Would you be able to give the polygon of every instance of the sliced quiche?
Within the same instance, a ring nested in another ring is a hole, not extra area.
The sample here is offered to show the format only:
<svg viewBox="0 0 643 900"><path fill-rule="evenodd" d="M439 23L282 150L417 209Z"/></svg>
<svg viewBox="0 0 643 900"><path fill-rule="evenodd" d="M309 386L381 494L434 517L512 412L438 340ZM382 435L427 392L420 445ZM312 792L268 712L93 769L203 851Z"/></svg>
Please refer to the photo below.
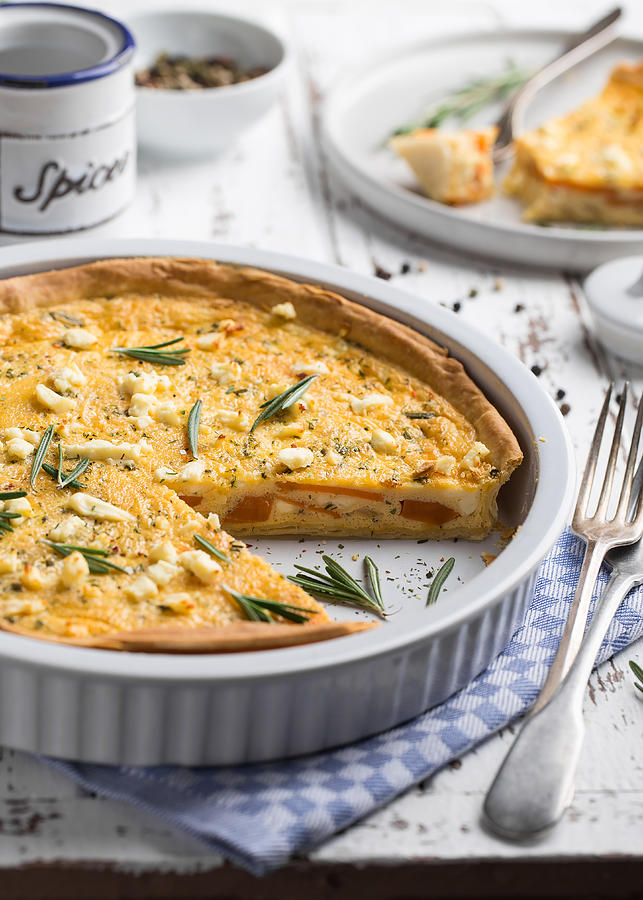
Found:
<svg viewBox="0 0 643 900"><path fill-rule="evenodd" d="M343 623L330 623L319 605L244 550L229 551L235 544L219 526L236 534L293 534L483 538L495 524L497 491L523 459L518 443L502 417L445 350L409 328L331 292L256 270L196 260L146 258L108 261L0 282L0 491L27 491L27 496L6 500L5 504L30 504L32 510L0 542L0 615L13 627L73 640L99 640L161 628L164 634L206 628L205 646L213 646L212 629L256 627L231 591L311 610L304 625L276 612L261 631L287 631L298 642L349 630ZM80 588L66 586L64 567L73 565L52 546L58 533L65 545L86 547L95 541L121 569L86 574ZM209 581L204 581L181 560L209 558L196 534L227 556ZM77 507L86 495L122 510L124 518L98 526ZM38 447L48 434L52 438L34 486L28 484ZM57 485L58 471L68 473L90 461L74 480L83 489ZM35 566L47 584L12 593L11 585L26 585ZM154 581L155 565L174 566L167 585ZM6 613L29 595L39 610ZM172 545L178 560L157 556L164 541ZM165 599L184 595L193 606L181 613L181 601Z"/></svg>

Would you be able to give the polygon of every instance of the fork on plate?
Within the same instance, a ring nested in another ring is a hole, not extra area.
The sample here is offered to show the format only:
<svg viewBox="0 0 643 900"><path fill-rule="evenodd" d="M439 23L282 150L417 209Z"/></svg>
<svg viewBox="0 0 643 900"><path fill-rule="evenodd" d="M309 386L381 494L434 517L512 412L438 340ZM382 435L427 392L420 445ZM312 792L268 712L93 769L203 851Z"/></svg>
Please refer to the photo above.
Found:
<svg viewBox="0 0 643 900"><path fill-rule="evenodd" d="M585 554L577 588L557 653L539 696L522 729L507 755L486 797L484 811L486 824L503 837L522 839L533 837L557 822L571 801L574 775L583 740L582 699L585 686L603 637L621 601L631 586L643 580L643 571L616 578L599 601L587 636L585 630L592 593L602 563L609 550L639 542L643 534L643 504L639 500L643 469L634 477L643 417L643 400L639 403L637 416L615 514L609 515L617 461L621 447L628 388L626 383L620 397L619 409L607 464L595 512L589 514L589 505L612 392L612 386L607 391L587 460L572 524L573 531L586 540Z"/></svg>

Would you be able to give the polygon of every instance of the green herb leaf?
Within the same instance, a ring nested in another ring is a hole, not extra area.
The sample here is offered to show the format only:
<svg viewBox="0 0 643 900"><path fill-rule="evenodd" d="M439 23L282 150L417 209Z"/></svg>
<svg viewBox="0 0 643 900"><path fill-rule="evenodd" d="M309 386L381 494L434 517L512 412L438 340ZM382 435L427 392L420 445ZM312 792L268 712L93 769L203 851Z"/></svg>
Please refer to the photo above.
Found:
<svg viewBox="0 0 643 900"><path fill-rule="evenodd" d="M372 590L372 595L338 563L328 556L323 554L322 559L325 565L326 573L298 565L294 566L301 573L294 576L289 576L289 580L309 592L339 603L354 605L375 613L380 616L385 616L384 606L382 601L377 568L370 558L365 559L368 574Z"/></svg>
<svg viewBox="0 0 643 900"><path fill-rule="evenodd" d="M21 498L27 496L27 491L7 491L5 492L0 492L0 501L2 501Z"/></svg>
<svg viewBox="0 0 643 900"><path fill-rule="evenodd" d="M190 411L187 423L187 429L188 441L191 453L195 461L198 457L198 440L202 403L201 399L197 399Z"/></svg>
<svg viewBox="0 0 643 900"><path fill-rule="evenodd" d="M434 418L435 414L430 412L418 411L408 411L403 414L408 418L414 420L428 420Z"/></svg>
<svg viewBox="0 0 643 900"><path fill-rule="evenodd" d="M62 445L59 441L58 448L58 459L57 480L59 485L61 484L63 477L63 469L62 471L63 463L63 454Z"/></svg>
<svg viewBox="0 0 643 900"><path fill-rule="evenodd" d="M426 602L426 606L429 606L433 604L438 600L439 594L447 578L451 572L455 564L455 558L451 557L445 561L434 577Z"/></svg>
<svg viewBox="0 0 643 900"><path fill-rule="evenodd" d="M258 425L293 405L296 401L300 399L319 375L313 374L302 379L297 383L288 388L276 397L266 401L260 405L261 411L255 420L250 430L250 433L254 432Z"/></svg>
<svg viewBox="0 0 643 900"><path fill-rule="evenodd" d="M154 345L129 348L117 347L111 348L111 351L123 355L142 361L158 365L178 366L185 365L185 360L181 357L190 352L190 348L185 348L177 350L169 351L162 349L180 342L185 339L182 337Z"/></svg>
<svg viewBox="0 0 643 900"><path fill-rule="evenodd" d="M195 541L214 557L226 563L230 563L230 559L221 551L206 539L196 534L194 536Z"/></svg>
<svg viewBox="0 0 643 900"><path fill-rule="evenodd" d="M634 685L639 691L643 692L643 669L635 661L631 660L629 662L630 669L638 680Z"/></svg>
<svg viewBox="0 0 643 900"><path fill-rule="evenodd" d="M310 620L310 611L296 606L240 593L224 585L224 589L238 603L249 620L275 623L274 614L298 624L302 624Z"/></svg>
<svg viewBox="0 0 643 900"><path fill-rule="evenodd" d="M57 480L58 476L58 471L56 467L43 461L42 466L43 471L50 475L53 479ZM80 482L75 479L66 483L65 486L71 486L81 490L85 489L87 485Z"/></svg>
<svg viewBox="0 0 643 900"><path fill-rule="evenodd" d="M447 120L453 118L462 124L467 122L474 114L494 102L506 99L511 92L523 84L530 77L531 72L518 68L513 61L508 61L504 72L492 77L474 79L461 88L454 91L433 107L418 121L405 124L394 131L394 135L407 134L419 128L437 128Z"/></svg>
<svg viewBox="0 0 643 900"><path fill-rule="evenodd" d="M85 323L84 321L68 313L61 311L50 311L49 314L52 319L68 326L74 326L83 327Z"/></svg>
<svg viewBox="0 0 643 900"><path fill-rule="evenodd" d="M112 569L123 573L129 574L130 570L117 565L104 558L108 555L107 551L99 549L55 542L46 539L42 539L43 543L51 548L61 556L66 557L75 551L80 552L87 562L90 572L94 574L108 574Z"/></svg>
<svg viewBox="0 0 643 900"><path fill-rule="evenodd" d="M30 484L33 489L39 472L43 464L47 452L53 437L55 427L52 423L45 431L42 436L35 454L32 466L30 478Z"/></svg>
<svg viewBox="0 0 643 900"><path fill-rule="evenodd" d="M83 474L90 464L90 460L87 458L82 458L68 474L64 475L63 479L59 483L60 488L63 488L71 484L78 484L75 479L79 476Z"/></svg>

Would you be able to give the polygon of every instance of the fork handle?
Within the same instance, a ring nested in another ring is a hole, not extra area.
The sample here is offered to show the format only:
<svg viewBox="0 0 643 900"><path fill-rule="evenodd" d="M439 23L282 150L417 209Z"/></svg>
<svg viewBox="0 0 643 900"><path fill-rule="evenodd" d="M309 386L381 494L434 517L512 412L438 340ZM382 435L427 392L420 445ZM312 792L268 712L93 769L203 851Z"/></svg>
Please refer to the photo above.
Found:
<svg viewBox="0 0 643 900"><path fill-rule="evenodd" d="M590 626L572 667L549 703L536 714L528 718L506 757L486 797L484 811L487 822L502 837L521 840L533 837L556 823L572 800L574 777L582 746L585 728L582 711L584 692L602 641L621 602L633 585L640 582L640 578L615 573L598 603Z"/></svg>
<svg viewBox="0 0 643 900"><path fill-rule="evenodd" d="M558 649L543 686L530 715L534 715L550 700L567 673L583 641L592 593L608 546L602 542L588 540L578 583Z"/></svg>

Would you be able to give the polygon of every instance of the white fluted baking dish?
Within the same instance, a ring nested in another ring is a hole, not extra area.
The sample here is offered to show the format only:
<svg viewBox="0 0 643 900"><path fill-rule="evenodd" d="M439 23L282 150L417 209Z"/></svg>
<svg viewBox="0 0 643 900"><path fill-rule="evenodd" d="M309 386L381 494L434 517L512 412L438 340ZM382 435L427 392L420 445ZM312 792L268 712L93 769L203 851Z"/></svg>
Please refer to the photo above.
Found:
<svg viewBox="0 0 643 900"><path fill-rule="evenodd" d="M53 756L115 764L236 764L302 754L353 741L397 724L442 701L481 671L509 640L531 597L537 567L560 533L569 513L574 489L573 452L559 412L534 377L518 360L448 311L426 303L383 282L330 266L252 249L163 240L66 240L10 247L0 251L0 278L89 262L99 258L155 255L203 257L256 266L302 281L320 283L411 326L447 346L508 420L522 445L525 461L501 493L500 506L505 522L521 526L507 547L500 549L498 534L483 543L345 540L340 542L277 537L252 543L274 565L289 573L297 560L313 566L319 552L328 552L358 574L363 554L369 553L380 567L386 604L395 613L377 630L312 645L251 653L194 656L139 654L71 647L0 632L0 743ZM457 564L436 605L426 608L427 570L453 554ZM339 619L367 615L344 607L334 607L331 614ZM487 568L480 559L483 552L499 555Z"/></svg>

